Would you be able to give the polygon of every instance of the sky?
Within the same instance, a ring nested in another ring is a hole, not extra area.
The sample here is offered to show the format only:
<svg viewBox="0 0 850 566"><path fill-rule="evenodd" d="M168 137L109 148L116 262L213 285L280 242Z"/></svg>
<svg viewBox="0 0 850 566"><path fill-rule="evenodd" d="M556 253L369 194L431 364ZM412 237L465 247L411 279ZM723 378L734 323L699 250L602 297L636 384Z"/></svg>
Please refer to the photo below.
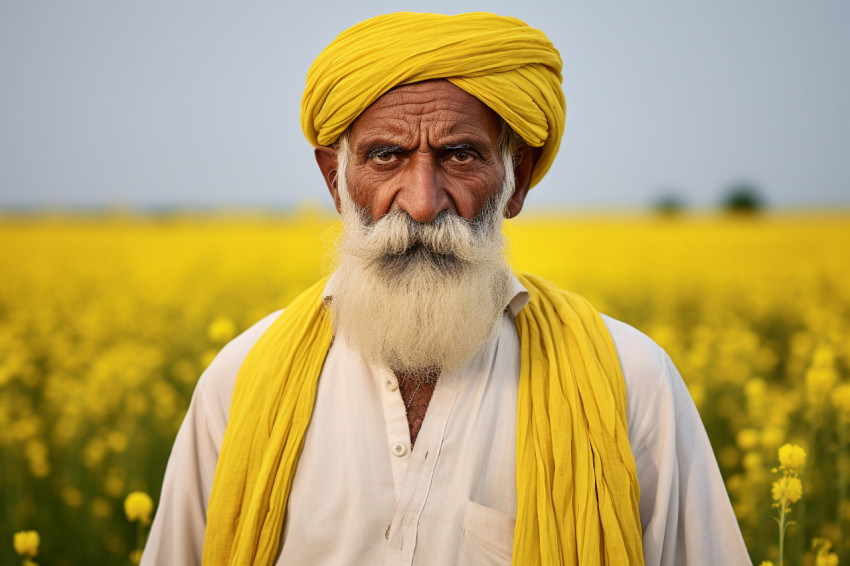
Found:
<svg viewBox="0 0 850 566"><path fill-rule="evenodd" d="M315 56L341 31L368 17L399 10L453 13L484 10L517 17L544 31L562 54L567 116L561 150L548 176L528 195L527 207L574 209L646 208L662 194L675 193L692 207L713 207L731 185L744 182L756 186L771 207L850 207L850 3L770 1L654 2L495 1L365 2L271 2L176 1L4 0L0 5L0 207L179 207L275 209L306 203L332 205L300 126L299 114L306 73Z"/></svg>

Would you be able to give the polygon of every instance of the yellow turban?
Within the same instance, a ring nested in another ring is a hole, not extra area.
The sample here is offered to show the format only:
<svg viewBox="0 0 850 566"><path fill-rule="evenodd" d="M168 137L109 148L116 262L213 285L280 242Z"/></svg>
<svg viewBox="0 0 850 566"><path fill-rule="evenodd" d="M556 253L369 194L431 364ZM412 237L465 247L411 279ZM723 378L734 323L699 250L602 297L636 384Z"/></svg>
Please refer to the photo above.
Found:
<svg viewBox="0 0 850 566"><path fill-rule="evenodd" d="M543 148L533 173L532 186L541 180L550 167L559 147L564 125L566 107L561 86L561 61L559 53L544 34L517 19L488 13L469 13L452 16L426 13L401 12L372 18L345 30L321 53L310 68L302 101L301 120L303 133L314 146L330 146L368 106L394 87L434 79L445 79L477 98L497 113L528 145Z"/></svg>

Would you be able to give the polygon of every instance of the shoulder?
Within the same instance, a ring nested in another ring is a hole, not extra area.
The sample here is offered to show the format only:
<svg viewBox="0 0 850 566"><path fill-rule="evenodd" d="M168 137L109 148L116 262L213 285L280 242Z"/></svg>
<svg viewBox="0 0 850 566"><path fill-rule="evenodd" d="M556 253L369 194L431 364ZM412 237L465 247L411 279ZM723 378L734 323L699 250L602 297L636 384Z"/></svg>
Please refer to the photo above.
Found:
<svg viewBox="0 0 850 566"><path fill-rule="evenodd" d="M666 352L648 336L631 326L608 316L601 316L612 338L616 349L626 385L628 412L627 416L630 439L634 440L638 430L646 430L647 419L653 419L658 416L659 409L670 413L675 418L677 404L691 401L687 389Z"/></svg>
<svg viewBox="0 0 850 566"><path fill-rule="evenodd" d="M642 390L654 390L665 385L669 380L665 373L669 358L664 350L647 335L625 323L605 315L601 315L614 343L626 383L628 392L636 387Z"/></svg>
<svg viewBox="0 0 850 566"><path fill-rule="evenodd" d="M256 342L279 316L283 310L278 310L268 315L254 324L223 347L200 377L194 395L193 404L198 404L206 414L209 422L225 425L229 414L230 404L235 382L241 365Z"/></svg>

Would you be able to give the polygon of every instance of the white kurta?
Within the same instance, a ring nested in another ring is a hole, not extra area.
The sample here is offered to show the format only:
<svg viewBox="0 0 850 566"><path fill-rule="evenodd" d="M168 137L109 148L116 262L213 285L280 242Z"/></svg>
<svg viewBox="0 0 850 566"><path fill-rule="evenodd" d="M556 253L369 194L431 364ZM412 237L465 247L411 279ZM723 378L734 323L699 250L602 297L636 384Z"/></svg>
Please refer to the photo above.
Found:
<svg viewBox="0 0 850 566"><path fill-rule="evenodd" d="M481 353L463 369L440 376L415 445L411 450L407 418L395 376L386 368L369 365L337 335L323 366L313 413L295 475L282 532L278 565L510 565L516 508L515 463L516 409L520 346L513 318L527 302L527 291L514 279L505 314ZM629 440L636 460L646 565L751 564L701 420L683 382L666 353L646 336L622 322L603 316L617 349L627 386ZM201 564L208 501L238 368L255 342L278 315L276 311L228 344L201 377L169 460L158 509L142 562L143 566Z"/></svg>

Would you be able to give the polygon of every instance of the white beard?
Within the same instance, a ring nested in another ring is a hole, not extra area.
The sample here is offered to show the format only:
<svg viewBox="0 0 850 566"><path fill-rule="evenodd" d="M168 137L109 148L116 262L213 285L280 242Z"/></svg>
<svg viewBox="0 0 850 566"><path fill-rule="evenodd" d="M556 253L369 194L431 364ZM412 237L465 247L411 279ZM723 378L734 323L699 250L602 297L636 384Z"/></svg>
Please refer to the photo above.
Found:
<svg viewBox="0 0 850 566"><path fill-rule="evenodd" d="M344 142L339 152L338 181L344 229L338 250L339 264L334 276L334 288L331 309L335 332L342 332L347 342L361 353L368 362L386 365L399 374L433 375L463 366L482 349L492 333L504 310L510 269L504 255L504 239L501 231L506 205L514 191L513 162L510 155L503 156L506 174L502 189L490 199L481 214L471 222L449 211L442 212L431 223L417 223L404 210L396 209L373 223L351 200L345 181L348 147Z"/></svg>

